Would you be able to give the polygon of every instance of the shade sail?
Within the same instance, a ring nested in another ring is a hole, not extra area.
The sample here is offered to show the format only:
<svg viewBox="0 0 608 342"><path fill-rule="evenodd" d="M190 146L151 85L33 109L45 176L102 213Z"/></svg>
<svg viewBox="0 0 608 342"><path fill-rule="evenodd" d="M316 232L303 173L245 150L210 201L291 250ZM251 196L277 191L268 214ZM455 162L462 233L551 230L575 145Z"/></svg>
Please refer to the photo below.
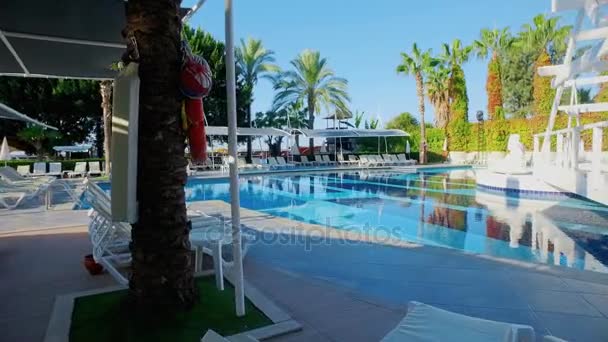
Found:
<svg viewBox="0 0 608 342"><path fill-rule="evenodd" d="M337 129L319 129L315 130L305 129L298 129L298 131L310 138L340 138L363 137L402 137L409 136L409 134L401 130L393 129L345 129L341 130Z"/></svg>
<svg viewBox="0 0 608 342"><path fill-rule="evenodd" d="M237 127L237 135L242 136L291 136L288 132L278 129L274 128L255 128L241 127ZM228 136L228 128L224 126L207 126L205 129L206 135L213 136Z"/></svg>
<svg viewBox="0 0 608 342"><path fill-rule="evenodd" d="M59 4L54 1L33 0L29 1L0 1L0 75L17 76L76 78L95 79L112 79L115 74L110 65L119 61L126 46L121 34L126 22L125 10L126 2L119 0L64 0ZM182 9L182 16L186 14L187 9Z"/></svg>
<svg viewBox="0 0 608 342"><path fill-rule="evenodd" d="M23 121L42 126L53 130L57 130L57 128L43 123L28 116L17 111L12 108L0 103L0 119L5 119Z"/></svg>

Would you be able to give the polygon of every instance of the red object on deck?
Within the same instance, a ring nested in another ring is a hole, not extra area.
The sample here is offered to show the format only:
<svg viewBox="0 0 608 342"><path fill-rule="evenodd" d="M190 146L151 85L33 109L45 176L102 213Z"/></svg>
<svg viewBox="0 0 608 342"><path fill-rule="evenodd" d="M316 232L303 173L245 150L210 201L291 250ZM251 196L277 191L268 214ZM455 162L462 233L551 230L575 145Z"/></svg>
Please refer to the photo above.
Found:
<svg viewBox="0 0 608 342"><path fill-rule="evenodd" d="M188 138L190 149L191 158L193 162L203 162L207 160L206 141L206 137L204 121L204 112L203 103L201 98L192 99L188 97L185 101L185 110L188 121Z"/></svg>

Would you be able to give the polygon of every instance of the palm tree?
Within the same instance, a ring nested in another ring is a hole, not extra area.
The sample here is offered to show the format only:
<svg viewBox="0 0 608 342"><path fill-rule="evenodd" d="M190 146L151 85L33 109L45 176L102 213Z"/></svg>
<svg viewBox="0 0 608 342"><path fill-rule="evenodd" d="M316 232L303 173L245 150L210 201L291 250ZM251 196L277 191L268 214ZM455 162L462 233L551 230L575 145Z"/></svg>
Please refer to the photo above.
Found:
<svg viewBox="0 0 608 342"><path fill-rule="evenodd" d="M491 58L488 64L488 72L486 84L486 88L488 100L487 111L490 119L494 118L496 109L503 107L501 72L500 56L504 54L512 45L513 41L508 28L502 29L482 29L480 33L480 39L473 42L473 44L478 58L485 59L491 54Z"/></svg>
<svg viewBox="0 0 608 342"><path fill-rule="evenodd" d="M322 107L328 108L334 108L348 111L346 104L350 99L347 93L347 87L348 81L343 78L336 77L334 71L328 67L326 58L321 58L319 51L305 50L293 60L290 63L294 70L287 71L279 73L274 79L274 88L279 92L275 95L274 102L275 108L281 108L289 104L296 102L301 102L305 103L308 109L308 125L309 129L314 129L314 124L315 114L319 113ZM309 154L314 154L314 139L310 137L309 144Z"/></svg>
<svg viewBox="0 0 608 342"><path fill-rule="evenodd" d="M403 63L397 66L396 72L414 76L416 84L420 117L421 140L420 143L420 163L422 164L426 163L426 140L425 121L424 117L425 113L424 96L424 77L426 73L439 63L437 60L431 57L431 50L429 49L423 52L419 49L416 43L413 43L411 54L401 53Z"/></svg>
<svg viewBox="0 0 608 342"><path fill-rule="evenodd" d="M111 165L110 161L111 147L112 123L112 106L111 102L112 92L112 81L106 80L100 82L100 91L102 99L102 103L101 105L103 113L104 139L104 147L105 169L105 174L109 175L111 171Z"/></svg>
<svg viewBox="0 0 608 342"><path fill-rule="evenodd" d="M450 71L444 65L440 64L435 68L428 72L426 85L427 95L434 108L435 116L435 125L439 128L445 129L447 126L450 114L449 82Z"/></svg>
<svg viewBox="0 0 608 342"><path fill-rule="evenodd" d="M363 122L365 114L365 112L361 111L363 112L356 111L354 114L354 124L353 124L355 128L359 128L360 126Z"/></svg>
<svg viewBox="0 0 608 342"><path fill-rule="evenodd" d="M130 246L132 257L129 291L130 302L142 313L151 312L154 316L160 312L191 308L198 298L194 281L184 187L187 180L186 168L187 162L184 153L186 136L181 124L181 99L179 89L179 75L182 56L181 50L179 10L180 0L131 0L127 3L126 24L126 33L134 36L137 43L140 83L139 102L139 148L146 153L139 153L137 195L139 211L138 221L132 226L132 239Z"/></svg>
<svg viewBox="0 0 608 342"><path fill-rule="evenodd" d="M551 87L550 78L540 77L536 71L540 67L551 65L552 61L550 50L557 56L561 56L566 48L566 40L572 27L568 26L558 27L559 17L547 18L541 14L533 17L533 25L525 24L522 28L519 42L525 50L531 51L538 55L534 64L533 95L533 110L535 115L548 115L551 109L553 99L555 92Z"/></svg>
<svg viewBox="0 0 608 342"><path fill-rule="evenodd" d="M275 64L274 52L263 47L262 41L251 37L246 40L241 39L241 46L236 49L237 64L239 73L243 80L249 97L247 105L247 122L251 125L251 107L253 100L253 89L257 82L259 77L267 76L271 72L276 72L280 69ZM247 159L250 160L252 153L252 142L251 137L247 137Z"/></svg>

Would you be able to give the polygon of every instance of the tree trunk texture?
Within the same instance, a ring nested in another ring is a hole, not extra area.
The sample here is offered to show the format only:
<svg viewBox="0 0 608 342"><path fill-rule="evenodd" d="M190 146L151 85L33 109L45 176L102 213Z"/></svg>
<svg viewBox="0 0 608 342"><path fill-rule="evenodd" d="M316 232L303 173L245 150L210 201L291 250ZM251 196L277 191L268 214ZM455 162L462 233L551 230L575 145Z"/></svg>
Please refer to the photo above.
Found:
<svg viewBox="0 0 608 342"><path fill-rule="evenodd" d="M247 157L246 155L247 162L251 163L252 161L252 137L248 135L247 140ZM251 103L249 103L247 107L247 120L246 118L250 128L252 123L251 118Z"/></svg>
<svg viewBox="0 0 608 342"><path fill-rule="evenodd" d="M138 182L137 196L139 205L139 220L133 227L130 248L132 255L132 272L129 285L129 296L138 311L154 309L156 313L190 309L198 298L193 277L193 266L189 238L189 226L186 213L184 186L187 180L185 151L185 133L181 124L181 97L178 87L181 59L180 38L181 22L178 12L181 0L129 0L127 12L127 30L135 36L140 57L139 75L141 79L139 125Z"/></svg>
<svg viewBox="0 0 608 342"><path fill-rule="evenodd" d="M104 132L104 147L105 169L105 174L108 175L111 173L111 149L112 127L112 104L111 100L112 96L112 89L113 85L112 81L106 80L101 82L100 83L100 91L102 99L102 104Z"/></svg>
<svg viewBox="0 0 608 342"><path fill-rule="evenodd" d="M313 101L309 98L308 109L308 115L309 113L308 123L309 129L313 130L314 128L314 105ZM310 156L314 155L314 138L310 138L309 141L309 154Z"/></svg>
<svg viewBox="0 0 608 342"><path fill-rule="evenodd" d="M425 118L424 93L424 87L422 75L418 72L415 77L416 78L417 94L419 102L420 121L421 133L419 152L419 159L420 164L426 164L426 141Z"/></svg>

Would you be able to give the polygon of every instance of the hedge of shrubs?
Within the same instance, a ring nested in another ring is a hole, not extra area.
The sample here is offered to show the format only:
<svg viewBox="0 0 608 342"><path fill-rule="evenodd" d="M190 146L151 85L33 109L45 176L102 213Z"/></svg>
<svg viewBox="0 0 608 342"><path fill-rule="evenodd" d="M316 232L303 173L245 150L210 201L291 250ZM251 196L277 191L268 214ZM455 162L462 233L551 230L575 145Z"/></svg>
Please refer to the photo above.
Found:
<svg viewBox="0 0 608 342"><path fill-rule="evenodd" d="M547 128L548 116L537 116L527 119L495 119L484 122L483 126L485 137L485 147L478 143L480 123L468 123L466 127L459 127L458 134L453 131L449 145L449 150L454 151L473 152L479 149L487 151L506 151L509 134L518 134L527 151L533 150L533 135L544 132ZM426 128L429 157L434 153L439 160L441 158L445 136L445 131L437 128ZM409 132L412 136L405 138L387 138L389 152L405 152L406 139L410 140L411 151L419 151L420 132ZM584 124L608 120L608 113L581 114L581 124ZM586 150L590 150L592 142L592 130L582 131L581 136L585 144ZM555 129L567 128L568 119L566 115L561 114L556 118ZM608 149L608 129L604 130L603 149ZM370 145L377 149L377 142L370 142ZM385 150L384 141L381 141L381 151ZM555 136L551 143L555 146Z"/></svg>

